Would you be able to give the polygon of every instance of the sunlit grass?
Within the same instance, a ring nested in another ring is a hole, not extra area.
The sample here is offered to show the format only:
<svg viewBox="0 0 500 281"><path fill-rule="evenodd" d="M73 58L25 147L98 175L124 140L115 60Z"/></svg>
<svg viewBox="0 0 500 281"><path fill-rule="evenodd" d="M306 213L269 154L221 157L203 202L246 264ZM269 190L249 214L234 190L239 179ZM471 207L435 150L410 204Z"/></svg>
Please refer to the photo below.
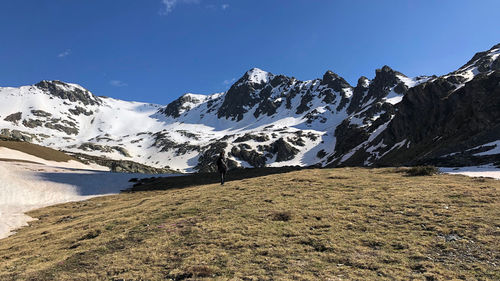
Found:
<svg viewBox="0 0 500 281"><path fill-rule="evenodd" d="M122 278L126 280L412 280L500 280L500 238L500 182L492 179L477 179L460 176L443 175L409 177L399 169L376 169L344 168L340 169L311 169L232 181L223 186L216 184L195 186L178 189L131 193L54 206L31 212L31 216L39 218L13 236L0 241L0 280L110 280Z"/></svg>

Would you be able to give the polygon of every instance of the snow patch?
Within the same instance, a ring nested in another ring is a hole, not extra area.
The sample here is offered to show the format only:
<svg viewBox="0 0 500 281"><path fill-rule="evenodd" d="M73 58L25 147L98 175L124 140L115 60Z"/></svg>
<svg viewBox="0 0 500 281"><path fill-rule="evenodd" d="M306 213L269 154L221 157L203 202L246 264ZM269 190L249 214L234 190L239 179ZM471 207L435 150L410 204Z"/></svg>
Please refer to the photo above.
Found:
<svg viewBox="0 0 500 281"><path fill-rule="evenodd" d="M498 179L500 179L500 168L497 167L491 164L488 165L474 166L456 168L446 167L441 167L439 168L441 172L451 174L459 174L468 176L473 177L488 177Z"/></svg>
<svg viewBox="0 0 500 281"><path fill-rule="evenodd" d="M24 226L33 219L23 213L36 209L60 203L85 200L94 197L119 193L122 190L131 187L130 178L143 178L151 175L138 174L117 173L57 167L41 164L18 162L0 162L0 195L0 239L13 234L15 229ZM43 158L36 161L41 163ZM173 176L169 174L160 176Z"/></svg>
<svg viewBox="0 0 500 281"><path fill-rule="evenodd" d="M271 74L258 68L253 68L247 72L247 74L249 77L249 82L258 83L256 84L266 83L269 81Z"/></svg>
<svg viewBox="0 0 500 281"><path fill-rule="evenodd" d="M487 155L500 154L500 140L497 141L484 144L473 149L476 149L484 147L492 146L494 147L487 151L474 154L474 156L482 156Z"/></svg>

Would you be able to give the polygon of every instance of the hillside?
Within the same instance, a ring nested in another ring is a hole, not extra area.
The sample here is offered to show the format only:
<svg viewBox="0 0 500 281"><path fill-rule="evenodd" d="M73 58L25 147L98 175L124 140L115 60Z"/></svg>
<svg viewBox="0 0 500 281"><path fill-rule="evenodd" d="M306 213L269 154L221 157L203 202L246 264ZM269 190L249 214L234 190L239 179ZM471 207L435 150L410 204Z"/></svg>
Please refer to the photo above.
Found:
<svg viewBox="0 0 500 281"><path fill-rule="evenodd" d="M22 152L42 159L50 161L63 162L67 162L71 160L76 161L76 159L62 152L49 148L34 144L25 142L14 141L0 140L0 147L8 148L9 149Z"/></svg>
<svg viewBox="0 0 500 281"><path fill-rule="evenodd" d="M82 86L58 81L42 81L34 85L17 88L0 88L0 135L74 153L89 162L98 159L124 160L157 168L189 172L213 172L213 156L223 150L228 153L230 167L328 166L388 166L428 164L447 166L500 165L499 141L500 131L500 43L486 51L477 53L464 66L443 76L428 76L408 77L386 65L376 70L373 80L362 76L354 87L336 73L328 70L321 78L305 81L283 75L278 75L255 68L248 71L225 92L208 95L188 93L165 106L140 102L131 102L96 96Z"/></svg>
<svg viewBox="0 0 500 281"><path fill-rule="evenodd" d="M211 184L158 191L129 193L54 206L30 212L29 215L40 219L0 242L0 280L272 280L496 280L500 279L498 242L500 221L500 182L492 179L445 175L407 177L402 169L379 169L343 168L339 169L309 169L274 175L258 176L232 181L223 186Z"/></svg>

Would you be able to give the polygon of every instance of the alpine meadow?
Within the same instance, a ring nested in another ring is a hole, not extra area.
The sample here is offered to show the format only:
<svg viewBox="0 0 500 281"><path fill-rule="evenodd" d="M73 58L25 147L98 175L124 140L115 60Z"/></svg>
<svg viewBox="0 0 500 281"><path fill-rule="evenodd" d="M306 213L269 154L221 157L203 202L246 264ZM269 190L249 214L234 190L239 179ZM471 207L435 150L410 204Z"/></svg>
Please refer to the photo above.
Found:
<svg viewBox="0 0 500 281"><path fill-rule="evenodd" d="M499 2L494 0L418 1L323 1L145 0L101 1L27 0L5 2L0 10L0 246L0 280L61 281L217 280L246 281L299 280L303 281L378 280L500 280L500 32Z"/></svg>

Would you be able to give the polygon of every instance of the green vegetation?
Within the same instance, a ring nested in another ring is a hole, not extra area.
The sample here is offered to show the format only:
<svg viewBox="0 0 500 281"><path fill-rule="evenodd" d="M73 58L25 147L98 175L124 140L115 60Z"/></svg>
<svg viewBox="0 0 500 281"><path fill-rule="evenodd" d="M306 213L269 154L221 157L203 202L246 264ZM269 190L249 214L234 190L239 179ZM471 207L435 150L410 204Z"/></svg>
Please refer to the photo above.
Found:
<svg viewBox="0 0 500 281"><path fill-rule="evenodd" d="M298 280L499 280L500 239L500 182L492 179L476 179L463 176L439 175L418 178L405 176L404 169L382 169L342 168L338 169L311 169L232 180L223 186L217 184L199 185L167 190L135 192L48 207L28 214L39 219L12 236L2 240L0 244L0 280ZM184 177L185 181L199 177L195 175Z"/></svg>

